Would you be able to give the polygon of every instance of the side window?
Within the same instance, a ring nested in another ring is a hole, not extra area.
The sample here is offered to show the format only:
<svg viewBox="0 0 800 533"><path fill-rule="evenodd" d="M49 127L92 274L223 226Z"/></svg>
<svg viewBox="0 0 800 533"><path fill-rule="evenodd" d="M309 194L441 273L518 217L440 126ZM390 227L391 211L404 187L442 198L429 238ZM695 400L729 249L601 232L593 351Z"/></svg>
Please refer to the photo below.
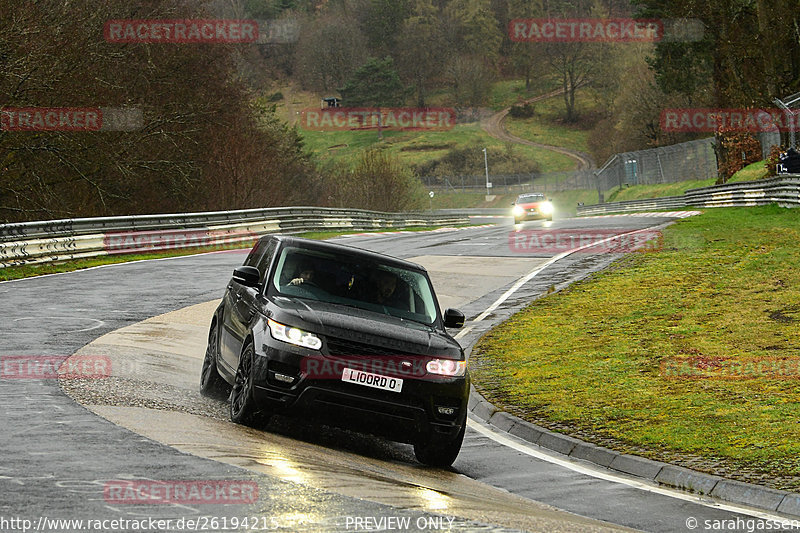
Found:
<svg viewBox="0 0 800 533"><path fill-rule="evenodd" d="M277 246L275 239L270 239L266 244L263 252L259 258L256 266L260 273L260 284L264 283L273 257Z"/></svg>
<svg viewBox="0 0 800 533"><path fill-rule="evenodd" d="M251 250L248 255L243 264L243 266L257 266L258 260L263 253L268 243L268 240L262 240L260 239Z"/></svg>
<svg viewBox="0 0 800 533"><path fill-rule="evenodd" d="M259 241L249 254L244 263L244 266L254 266L260 271L260 282L263 283L267 273L271 260L276 248L276 243L274 239L264 239Z"/></svg>

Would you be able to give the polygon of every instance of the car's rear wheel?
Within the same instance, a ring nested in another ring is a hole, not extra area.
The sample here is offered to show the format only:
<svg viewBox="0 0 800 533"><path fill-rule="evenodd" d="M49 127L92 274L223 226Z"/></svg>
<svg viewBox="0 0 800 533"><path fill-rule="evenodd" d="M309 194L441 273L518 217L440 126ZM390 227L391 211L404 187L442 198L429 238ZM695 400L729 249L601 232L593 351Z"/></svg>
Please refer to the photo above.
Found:
<svg viewBox="0 0 800 533"><path fill-rule="evenodd" d="M253 380L253 367L254 351L252 343L248 343L243 350L235 377L235 381L230 394L230 417L233 422L244 425L255 427L265 424L268 420L269 415L257 408L253 392L254 385Z"/></svg>
<svg viewBox="0 0 800 533"><path fill-rule="evenodd" d="M200 389L202 394L212 397L224 398L229 388L229 386L220 375L217 369L217 360L219 352L219 338L216 321L211 327L206 351L201 372L200 383Z"/></svg>
<svg viewBox="0 0 800 533"><path fill-rule="evenodd" d="M414 449L415 455L418 461L426 465L443 468L450 467L459 454L462 444L466 427L466 420L465 420L456 436L447 438L439 436L429 436L421 440L414 444Z"/></svg>

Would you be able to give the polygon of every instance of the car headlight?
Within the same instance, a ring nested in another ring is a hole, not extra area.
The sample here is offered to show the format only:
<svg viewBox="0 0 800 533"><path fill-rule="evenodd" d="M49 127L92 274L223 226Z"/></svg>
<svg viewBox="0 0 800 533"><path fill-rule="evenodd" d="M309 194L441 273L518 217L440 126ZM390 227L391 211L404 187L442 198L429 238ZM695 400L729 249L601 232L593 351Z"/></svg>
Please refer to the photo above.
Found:
<svg viewBox="0 0 800 533"><path fill-rule="evenodd" d="M513 216L517 218L523 216L525 213L525 209L523 208L519 205L515 205L512 210L512 212Z"/></svg>
<svg viewBox="0 0 800 533"><path fill-rule="evenodd" d="M268 323L272 337L277 340L304 347L316 350L320 349L322 345L320 338L313 334L299 329L281 324L269 318Z"/></svg>
<svg viewBox="0 0 800 533"><path fill-rule="evenodd" d="M446 359L432 359L426 365L426 369L428 373L452 377L459 377L465 375L467 365L466 361L461 361Z"/></svg>
<svg viewBox="0 0 800 533"><path fill-rule="evenodd" d="M541 213L547 215L552 214L554 209L552 203L550 202L544 202L540 204L539 208Z"/></svg>

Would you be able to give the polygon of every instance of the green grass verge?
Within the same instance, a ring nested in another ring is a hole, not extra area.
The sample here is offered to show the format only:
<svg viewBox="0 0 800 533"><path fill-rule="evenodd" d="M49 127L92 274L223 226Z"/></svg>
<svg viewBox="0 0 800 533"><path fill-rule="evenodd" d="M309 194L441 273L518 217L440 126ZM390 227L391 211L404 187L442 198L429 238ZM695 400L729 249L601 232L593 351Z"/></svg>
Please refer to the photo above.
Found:
<svg viewBox="0 0 800 533"><path fill-rule="evenodd" d="M126 254L103 256L50 263L16 266L0 268L0 281L6 281L26 278L49 274L63 273L105 265L124 263L135 261L187 256L223 250L248 249L252 246L248 244L240 246L227 245L223 248L218 246L200 247L174 251L143 254ZM322 240L340 236L364 232L362 229L355 231L331 231L307 232L296 235L305 238ZM425 227L407 228L402 231L430 231L439 227ZM400 229L382 229L379 231L400 231Z"/></svg>
<svg viewBox="0 0 800 533"><path fill-rule="evenodd" d="M606 201L611 202L652 198L681 195L688 189L712 186L717 182L715 178L705 180L690 180L663 184L641 185L613 189L607 194ZM729 178L728 183L756 180L765 177L766 173L765 161L760 161L747 166Z"/></svg>
<svg viewBox="0 0 800 533"><path fill-rule="evenodd" d="M797 358L800 348L800 247L800 211L771 206L758 208L718 208L679 222L664 231L662 251L630 255L614 267L557 293L537 301L483 337L473 351L472 367L474 382L490 401L519 415L616 448L662 459L688 454L706 457L768 473L770 478L781 477L784 489L800 487L800 379L682 379L668 376L661 368L662 362L686 357Z"/></svg>
<svg viewBox="0 0 800 533"><path fill-rule="evenodd" d="M614 202L682 195L686 190L714 185L716 179L712 178L707 180L692 180L661 184L639 185L612 189L606 196L606 202Z"/></svg>
<svg viewBox="0 0 800 533"><path fill-rule="evenodd" d="M728 181L729 182L749 181L763 178L767 175L766 161L762 160L751 164L736 172Z"/></svg>
<svg viewBox="0 0 800 533"><path fill-rule="evenodd" d="M355 164L364 149L377 147L387 151L398 158L403 164L412 165L443 158L450 149L461 149L472 146L486 147L489 152L489 168L492 173L491 159L492 153L505 152L507 148L505 143L491 137L483 131L478 123L457 124L451 131L397 132L393 131L383 132L383 140L379 140L376 131L329 131L325 132L301 131L306 147L321 161L335 160L351 165ZM538 162L541 172L546 172L572 169L575 161L566 156L539 148L521 145L513 145L513 151L524 158Z"/></svg>

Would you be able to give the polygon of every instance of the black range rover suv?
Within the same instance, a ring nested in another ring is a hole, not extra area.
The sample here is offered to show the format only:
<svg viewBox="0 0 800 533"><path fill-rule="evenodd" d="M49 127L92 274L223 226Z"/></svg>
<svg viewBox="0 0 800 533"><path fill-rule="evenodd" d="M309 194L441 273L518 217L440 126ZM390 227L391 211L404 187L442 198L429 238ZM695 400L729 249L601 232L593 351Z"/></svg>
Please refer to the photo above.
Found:
<svg viewBox="0 0 800 533"><path fill-rule="evenodd" d="M444 328L458 328L464 324L464 314L451 308L441 313L427 272L418 264L347 246L286 236L268 236L260 239L234 274L213 317L201 377L201 391L212 396L229 390L231 420L245 425L262 425L271 413L302 414L329 423L413 444L416 458L424 464L445 467L452 464L459 452L465 431L469 380L463 349Z"/></svg>

